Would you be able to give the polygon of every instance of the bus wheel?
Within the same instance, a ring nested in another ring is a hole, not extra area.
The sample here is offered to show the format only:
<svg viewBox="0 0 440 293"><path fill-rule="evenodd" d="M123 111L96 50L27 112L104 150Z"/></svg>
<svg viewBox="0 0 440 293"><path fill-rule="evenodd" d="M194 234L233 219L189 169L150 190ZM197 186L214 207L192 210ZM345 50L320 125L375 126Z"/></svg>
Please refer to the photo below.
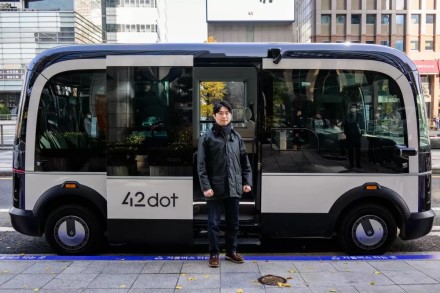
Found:
<svg viewBox="0 0 440 293"><path fill-rule="evenodd" d="M78 254L84 254L92 252L97 249L102 240L103 234L99 219L89 210L81 206L72 205L56 208L48 217L45 227L45 234L46 240L52 249L59 254L71 255Z"/></svg>
<svg viewBox="0 0 440 293"><path fill-rule="evenodd" d="M397 234L397 228L395 220L390 211L380 206L372 204L355 207L345 215L340 223L339 232L339 241L346 252L350 254L382 254L386 252L395 239Z"/></svg>

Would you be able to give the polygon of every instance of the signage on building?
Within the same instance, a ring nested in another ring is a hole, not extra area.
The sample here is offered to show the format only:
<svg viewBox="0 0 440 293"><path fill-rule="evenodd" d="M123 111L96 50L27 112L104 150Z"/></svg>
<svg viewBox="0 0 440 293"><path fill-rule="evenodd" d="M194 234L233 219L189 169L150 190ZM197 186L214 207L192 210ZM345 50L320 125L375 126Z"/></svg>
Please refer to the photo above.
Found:
<svg viewBox="0 0 440 293"><path fill-rule="evenodd" d="M439 67L438 60L413 60L413 61L417 67L420 74L439 74Z"/></svg>
<svg viewBox="0 0 440 293"><path fill-rule="evenodd" d="M274 22L294 22L294 0L207 0L207 21L210 22L267 22L265 21Z"/></svg>

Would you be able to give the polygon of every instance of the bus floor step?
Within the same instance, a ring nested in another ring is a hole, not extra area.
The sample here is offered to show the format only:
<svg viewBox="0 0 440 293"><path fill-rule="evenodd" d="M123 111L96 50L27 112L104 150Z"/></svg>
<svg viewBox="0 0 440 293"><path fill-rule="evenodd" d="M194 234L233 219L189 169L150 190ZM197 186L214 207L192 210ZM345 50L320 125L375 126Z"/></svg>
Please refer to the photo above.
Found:
<svg viewBox="0 0 440 293"><path fill-rule="evenodd" d="M238 244L241 245L261 245L261 241L260 238L253 237L251 238L240 238L239 236L238 240ZM197 238L195 239L194 240L194 245L207 245L208 243L208 239L206 238ZM220 245L225 245L225 241L224 238L220 238L219 243L220 241Z"/></svg>

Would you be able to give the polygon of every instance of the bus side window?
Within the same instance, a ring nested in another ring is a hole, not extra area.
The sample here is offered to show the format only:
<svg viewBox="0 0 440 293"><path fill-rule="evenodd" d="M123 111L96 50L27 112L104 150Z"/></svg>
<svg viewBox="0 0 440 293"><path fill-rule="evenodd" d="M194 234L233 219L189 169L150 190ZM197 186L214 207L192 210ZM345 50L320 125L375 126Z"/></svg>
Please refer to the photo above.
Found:
<svg viewBox="0 0 440 293"><path fill-rule="evenodd" d="M61 73L51 78L46 84L40 99L37 121L37 138L35 148L36 163L35 169L39 171L105 171L105 135L96 126L96 109L98 104L103 103L105 108L105 95L94 95L93 91L97 86L95 81L100 80L105 82L105 78L96 78L104 72L84 71L74 71ZM89 135L87 132L84 123L90 113ZM104 83L100 88L106 88Z"/></svg>

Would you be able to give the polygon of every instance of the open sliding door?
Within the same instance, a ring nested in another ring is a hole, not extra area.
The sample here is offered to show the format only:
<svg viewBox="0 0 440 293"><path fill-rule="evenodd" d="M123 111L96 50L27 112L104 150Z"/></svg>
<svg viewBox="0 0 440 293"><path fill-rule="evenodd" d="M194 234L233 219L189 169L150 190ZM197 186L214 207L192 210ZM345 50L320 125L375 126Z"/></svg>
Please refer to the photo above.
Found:
<svg viewBox="0 0 440 293"><path fill-rule="evenodd" d="M191 243L193 224L193 193L192 160L193 148L192 135L193 123L192 96L193 56L181 55L163 55L131 56L107 56L107 105L98 110L107 111L107 187L108 233L109 241L114 242L159 243Z"/></svg>

